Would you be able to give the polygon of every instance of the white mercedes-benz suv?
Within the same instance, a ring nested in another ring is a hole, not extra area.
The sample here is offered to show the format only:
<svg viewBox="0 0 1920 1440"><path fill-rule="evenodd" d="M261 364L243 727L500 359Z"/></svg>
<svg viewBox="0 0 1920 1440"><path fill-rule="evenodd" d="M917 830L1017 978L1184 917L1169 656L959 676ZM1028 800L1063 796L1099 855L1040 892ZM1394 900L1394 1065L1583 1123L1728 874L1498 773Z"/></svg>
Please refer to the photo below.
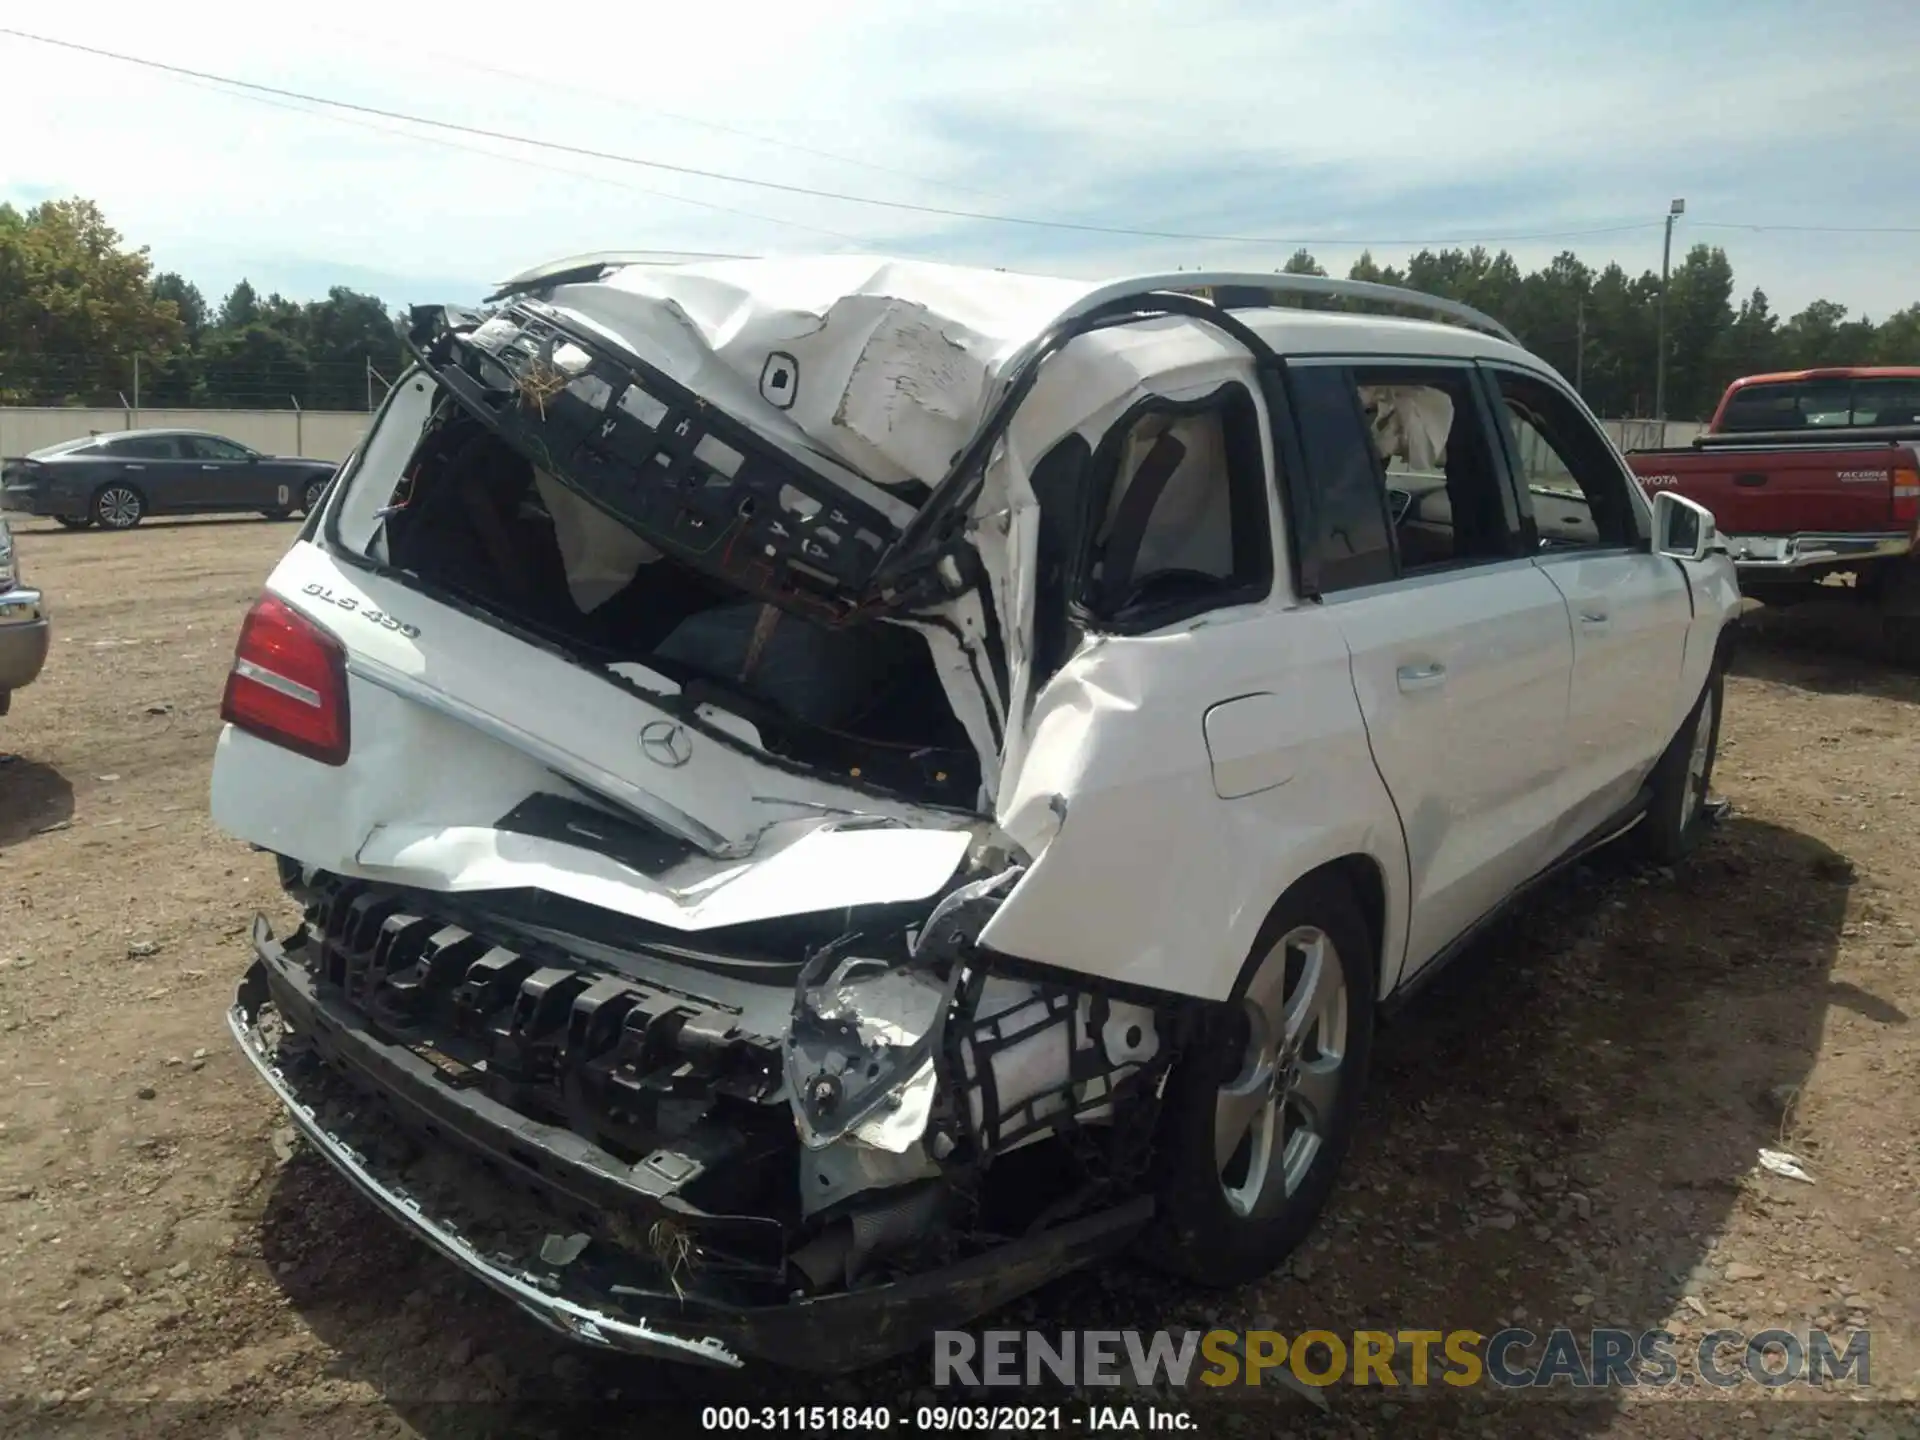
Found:
<svg viewBox="0 0 1920 1440"><path fill-rule="evenodd" d="M246 617L226 691L211 805L223 828L274 853L306 920L286 937L260 919L230 1022L243 1049L318 1150L395 1219L546 1322L593 1344L732 1365L751 1355L819 1370L863 1365L1123 1245L1203 1284L1240 1284L1279 1265L1322 1209L1353 1131L1376 1019L1556 867L1614 839L1672 863L1703 829L1736 583L1707 511L1669 493L1650 504L1576 393L1493 320L1457 304L1379 286L1287 276L1177 275L1103 284L849 257L657 268L602 254L529 271L476 311L417 308L404 324L416 361Z"/></svg>

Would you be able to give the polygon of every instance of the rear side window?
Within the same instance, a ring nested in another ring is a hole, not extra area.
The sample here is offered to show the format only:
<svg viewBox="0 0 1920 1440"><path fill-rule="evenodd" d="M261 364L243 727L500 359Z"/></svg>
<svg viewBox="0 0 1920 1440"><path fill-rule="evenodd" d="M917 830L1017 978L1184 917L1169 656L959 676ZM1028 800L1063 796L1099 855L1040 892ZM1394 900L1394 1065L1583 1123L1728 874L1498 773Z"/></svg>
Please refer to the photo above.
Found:
<svg viewBox="0 0 1920 1440"><path fill-rule="evenodd" d="M105 442L101 448L116 459L177 459L176 439L166 436L133 436Z"/></svg>
<svg viewBox="0 0 1920 1440"><path fill-rule="evenodd" d="M1920 377L1885 377L1887 378L1855 380L1853 390L1853 423L1857 425L1888 426L1920 424Z"/></svg>
<svg viewBox="0 0 1920 1440"><path fill-rule="evenodd" d="M1291 372L1291 397L1308 475L1312 478L1310 512L1296 519L1308 529L1307 547L1318 562L1318 589L1329 592L1389 581L1397 574L1384 477L1371 451L1352 379L1342 368L1314 367Z"/></svg>
<svg viewBox="0 0 1920 1440"><path fill-rule="evenodd" d="M1757 384L1738 390L1727 402L1719 428L1726 432L1742 432L1823 428L1875 422L1855 419L1855 382L1840 378Z"/></svg>
<svg viewBox="0 0 1920 1440"><path fill-rule="evenodd" d="M1303 582L1324 594L1398 578L1508 559L1520 552L1518 517L1472 372L1465 367L1368 365L1354 366L1290 366L1288 380L1306 472L1293 486Z"/></svg>

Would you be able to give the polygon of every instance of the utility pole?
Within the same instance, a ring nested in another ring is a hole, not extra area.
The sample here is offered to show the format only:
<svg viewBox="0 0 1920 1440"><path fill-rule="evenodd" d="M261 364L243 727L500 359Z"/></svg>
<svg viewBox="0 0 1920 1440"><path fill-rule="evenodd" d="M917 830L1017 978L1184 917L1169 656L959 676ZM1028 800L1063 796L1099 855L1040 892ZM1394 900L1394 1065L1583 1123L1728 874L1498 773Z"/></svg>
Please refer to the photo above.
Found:
<svg viewBox="0 0 1920 1440"><path fill-rule="evenodd" d="M132 408L136 415L140 409L141 395L140 357L137 351L133 357L133 401Z"/></svg>
<svg viewBox="0 0 1920 1440"><path fill-rule="evenodd" d="M1584 354L1586 330L1584 308L1584 295L1577 299L1576 341L1577 345L1575 383L1576 392L1584 397L1583 381L1584 375Z"/></svg>
<svg viewBox="0 0 1920 1440"><path fill-rule="evenodd" d="M366 399L366 409L369 414L374 410L373 394L374 372L370 358L363 359L365 371Z"/></svg>
<svg viewBox="0 0 1920 1440"><path fill-rule="evenodd" d="M1666 413L1665 384L1667 360L1667 304L1670 269L1671 241L1675 222L1685 211L1685 201L1681 198L1672 199L1665 223L1661 285L1658 300L1658 350L1656 362L1655 418L1661 425L1661 443L1664 444Z"/></svg>

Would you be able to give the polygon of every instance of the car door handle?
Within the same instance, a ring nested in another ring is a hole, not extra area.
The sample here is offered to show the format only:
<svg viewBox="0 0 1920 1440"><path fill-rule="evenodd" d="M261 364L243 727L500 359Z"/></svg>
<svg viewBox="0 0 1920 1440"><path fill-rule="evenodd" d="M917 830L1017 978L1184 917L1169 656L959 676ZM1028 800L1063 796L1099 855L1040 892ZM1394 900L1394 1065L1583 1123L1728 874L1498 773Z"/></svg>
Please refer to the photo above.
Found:
<svg viewBox="0 0 1920 1440"><path fill-rule="evenodd" d="M1398 668L1396 677L1399 691L1406 692L1435 688L1445 683L1446 667L1437 661L1425 664L1407 665Z"/></svg>
<svg viewBox="0 0 1920 1440"><path fill-rule="evenodd" d="M1752 488L1767 485L1769 478L1769 474L1760 472L1747 472L1735 474L1734 479L1735 486Z"/></svg>
<svg viewBox="0 0 1920 1440"><path fill-rule="evenodd" d="M220 468L217 464L209 463L203 463L200 468L204 471L215 471Z"/></svg>
<svg viewBox="0 0 1920 1440"><path fill-rule="evenodd" d="M1604 626L1609 623L1609 615L1605 610L1593 609L1583 609L1580 613L1580 620L1583 625L1593 627Z"/></svg>

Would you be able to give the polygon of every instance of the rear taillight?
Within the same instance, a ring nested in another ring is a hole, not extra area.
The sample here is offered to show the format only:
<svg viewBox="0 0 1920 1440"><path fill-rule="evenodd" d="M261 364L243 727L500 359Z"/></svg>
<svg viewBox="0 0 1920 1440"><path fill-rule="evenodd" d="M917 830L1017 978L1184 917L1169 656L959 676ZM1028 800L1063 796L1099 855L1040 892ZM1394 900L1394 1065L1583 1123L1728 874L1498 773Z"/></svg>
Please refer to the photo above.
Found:
<svg viewBox="0 0 1920 1440"><path fill-rule="evenodd" d="M337 766L345 763L350 749L349 711L344 648L335 637L272 594L261 596L244 620L221 706L222 719L242 730L320 762Z"/></svg>
<svg viewBox="0 0 1920 1440"><path fill-rule="evenodd" d="M1895 467L1892 476L1892 512L1895 522L1912 529L1920 521L1920 469Z"/></svg>

